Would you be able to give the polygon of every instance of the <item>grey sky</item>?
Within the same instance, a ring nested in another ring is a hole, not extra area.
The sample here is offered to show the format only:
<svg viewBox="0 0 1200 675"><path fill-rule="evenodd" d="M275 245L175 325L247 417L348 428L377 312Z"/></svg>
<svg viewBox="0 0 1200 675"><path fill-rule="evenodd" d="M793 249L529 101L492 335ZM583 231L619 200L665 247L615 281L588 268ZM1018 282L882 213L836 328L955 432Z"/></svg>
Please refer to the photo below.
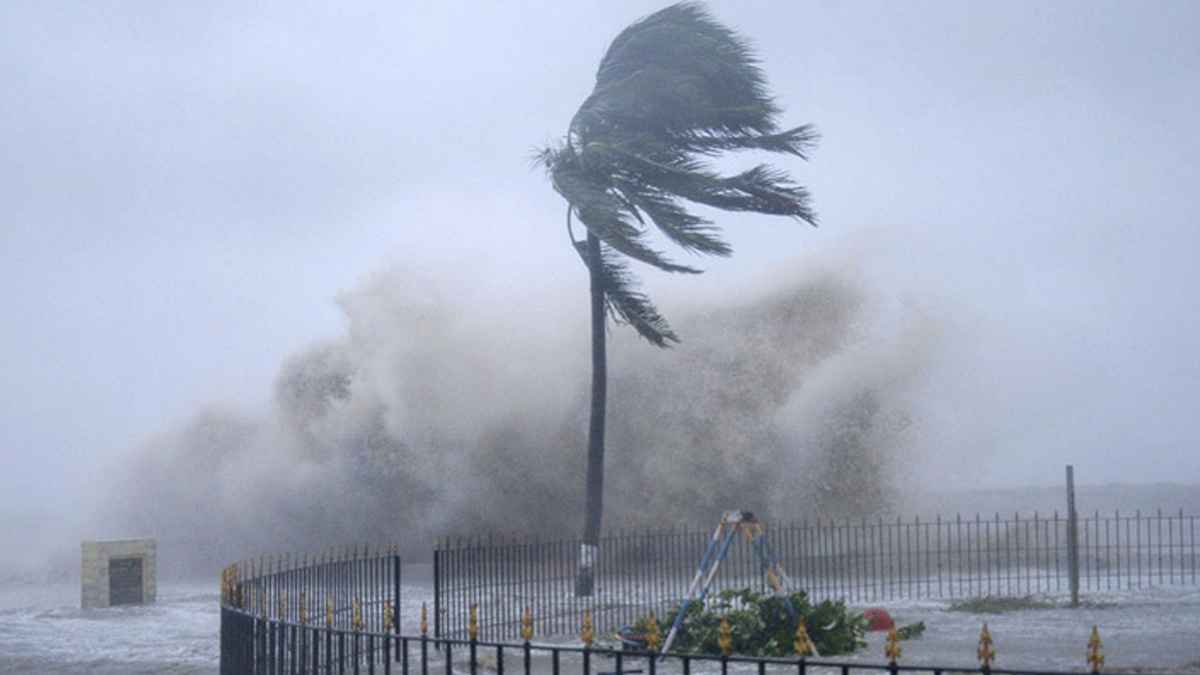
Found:
<svg viewBox="0 0 1200 675"><path fill-rule="evenodd" d="M343 330L333 297L375 271L399 262L520 311L586 326L585 278L562 230L563 204L528 161L532 147L556 138L589 90L603 49L623 26L664 2L323 4L315 3L7 2L0 6L0 311L0 370L7 380L0 397L0 508L64 498L65 490L95 481L104 459L173 424L207 400L261 406L280 360L314 340ZM1200 177L1200 5L1191 2L853 3L712 1L713 13L755 41L788 121L816 123L824 138L812 162L787 164L814 193L821 230L763 218L721 217L736 256L705 262L702 279L642 275L665 311L755 286L805 261L847 259L896 296L956 309L964 356L929 395L947 426L960 406L992 407L992 423L946 432L944 443L992 444L1002 459L986 467L996 484L1034 480L1045 472L1028 463L1086 461L1090 480L1200 480L1195 436L1200 229L1195 225Z"/></svg>

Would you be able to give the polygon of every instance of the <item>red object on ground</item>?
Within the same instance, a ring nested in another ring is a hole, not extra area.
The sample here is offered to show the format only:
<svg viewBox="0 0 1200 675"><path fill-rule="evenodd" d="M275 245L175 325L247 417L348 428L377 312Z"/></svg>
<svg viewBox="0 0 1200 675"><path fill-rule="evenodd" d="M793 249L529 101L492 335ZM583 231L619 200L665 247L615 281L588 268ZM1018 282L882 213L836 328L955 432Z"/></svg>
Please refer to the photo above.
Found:
<svg viewBox="0 0 1200 675"><path fill-rule="evenodd" d="M864 617L868 623L867 631L884 631L889 630L895 627L895 623L888 612L884 609L880 608L870 608L864 611Z"/></svg>

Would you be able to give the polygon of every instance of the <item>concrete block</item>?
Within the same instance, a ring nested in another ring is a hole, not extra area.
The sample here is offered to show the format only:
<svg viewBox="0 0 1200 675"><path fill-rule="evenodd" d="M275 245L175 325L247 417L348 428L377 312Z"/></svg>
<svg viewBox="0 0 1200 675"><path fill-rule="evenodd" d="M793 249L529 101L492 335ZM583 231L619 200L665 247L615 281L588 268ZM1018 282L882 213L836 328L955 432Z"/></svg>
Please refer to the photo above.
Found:
<svg viewBox="0 0 1200 675"><path fill-rule="evenodd" d="M148 604L156 601L157 589L156 540L147 538L101 541L83 541L81 547L81 605L84 609L129 604Z"/></svg>

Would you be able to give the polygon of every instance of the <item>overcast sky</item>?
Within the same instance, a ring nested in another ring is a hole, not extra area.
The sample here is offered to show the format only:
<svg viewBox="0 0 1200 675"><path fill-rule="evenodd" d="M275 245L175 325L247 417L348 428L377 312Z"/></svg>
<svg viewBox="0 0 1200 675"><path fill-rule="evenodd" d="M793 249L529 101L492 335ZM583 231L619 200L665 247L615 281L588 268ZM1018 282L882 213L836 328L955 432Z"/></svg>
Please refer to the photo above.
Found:
<svg viewBox="0 0 1200 675"><path fill-rule="evenodd" d="M0 3L0 334L0 510L53 501L70 505L69 490L98 480L105 461L212 401L263 407L281 358L344 329L334 296L397 263L495 298L514 298L512 311L547 316L563 296L580 301L561 318L586 330L585 276L562 231L563 203L528 161L533 148L557 138L590 89L602 51L620 29L662 2L523 3L9 2ZM813 260L859 258L863 273L897 295L957 308L955 321L971 338L962 378L996 414L989 435L1004 459L982 469L994 484L1028 483L1042 473L1021 466L1047 460L1085 464L1089 481L1200 481L1196 433L1200 160L1200 4L1192 2L777 2L733 0L710 3L714 15L754 40L788 122L817 124L823 139L811 162L782 161L812 191L823 225L816 231L772 218L722 217L735 257L708 262L702 279L643 275L665 310L767 283L772 275Z"/></svg>

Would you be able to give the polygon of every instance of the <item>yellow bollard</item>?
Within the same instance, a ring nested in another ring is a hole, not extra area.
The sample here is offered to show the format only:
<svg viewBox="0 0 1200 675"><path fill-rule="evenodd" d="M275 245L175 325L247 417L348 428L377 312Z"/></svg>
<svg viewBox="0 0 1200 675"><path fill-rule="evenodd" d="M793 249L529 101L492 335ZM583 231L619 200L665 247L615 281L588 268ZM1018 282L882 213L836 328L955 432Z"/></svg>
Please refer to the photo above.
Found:
<svg viewBox="0 0 1200 675"><path fill-rule="evenodd" d="M981 667L986 670L990 668L992 662L996 656L996 652L993 644L993 640L986 623L984 623L981 631L977 653L977 657L981 663Z"/></svg>
<svg viewBox="0 0 1200 675"><path fill-rule="evenodd" d="M888 632L884 653L888 659L889 665L893 666L897 664L898 660L902 654L902 649L899 643L898 634L894 625Z"/></svg>
<svg viewBox="0 0 1200 675"><path fill-rule="evenodd" d="M326 599L325 610L326 628L330 630L333 626L334 620L334 611L332 599L328 597Z"/></svg>
<svg viewBox="0 0 1200 675"><path fill-rule="evenodd" d="M427 610L426 603L422 603L420 618L420 632L422 637L427 636L428 630Z"/></svg>
<svg viewBox="0 0 1200 675"><path fill-rule="evenodd" d="M580 636L586 648L590 648L594 639L594 630L592 616L590 610L584 610Z"/></svg>
<svg viewBox="0 0 1200 675"><path fill-rule="evenodd" d="M525 642L529 642L533 635L533 621L531 609L527 606L523 613L521 621L521 637Z"/></svg>
<svg viewBox="0 0 1200 675"><path fill-rule="evenodd" d="M391 633L393 629L394 619L393 607L390 600L384 602L384 633Z"/></svg>
<svg viewBox="0 0 1200 675"><path fill-rule="evenodd" d="M1087 657L1087 661L1090 667L1092 673L1099 673L1105 662L1105 658L1103 652L1103 645L1098 631L1098 627L1094 625L1088 642Z"/></svg>
<svg viewBox="0 0 1200 675"><path fill-rule="evenodd" d="M721 650L724 656L729 656L732 651L732 630L727 618L722 616L719 629L718 642Z"/></svg>
<svg viewBox="0 0 1200 675"><path fill-rule="evenodd" d="M799 656L812 656L815 652L815 647L807 631L804 619L800 619L798 623L793 644L795 654Z"/></svg>
<svg viewBox="0 0 1200 675"><path fill-rule="evenodd" d="M657 651L662 639L657 619L654 612L650 612L648 616L649 626L645 637L648 651L655 652Z"/></svg>
<svg viewBox="0 0 1200 675"><path fill-rule="evenodd" d="M477 611L478 605L476 604L472 604L469 609L468 636L471 642L477 641L479 632Z"/></svg>

